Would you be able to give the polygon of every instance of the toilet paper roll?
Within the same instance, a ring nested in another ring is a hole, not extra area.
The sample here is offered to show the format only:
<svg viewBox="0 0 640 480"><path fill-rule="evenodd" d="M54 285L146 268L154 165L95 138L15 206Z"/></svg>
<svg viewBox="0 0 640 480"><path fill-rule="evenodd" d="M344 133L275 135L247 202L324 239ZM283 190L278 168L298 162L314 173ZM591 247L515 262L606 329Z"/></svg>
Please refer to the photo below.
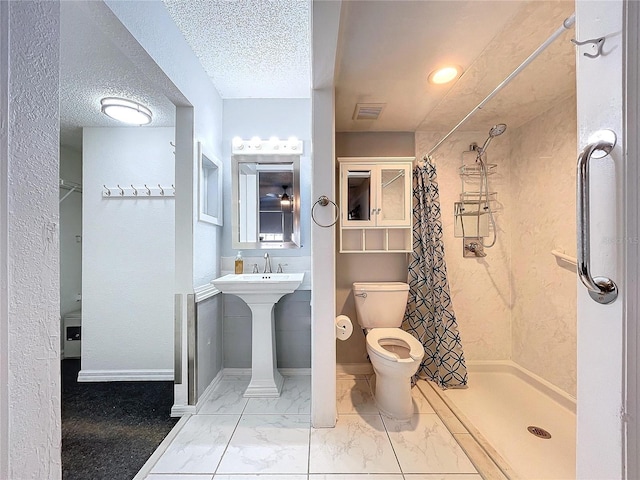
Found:
<svg viewBox="0 0 640 480"><path fill-rule="evenodd" d="M343 341L348 339L352 335L353 331L353 326L351 321L348 316L344 315L339 315L335 320L336 338Z"/></svg>

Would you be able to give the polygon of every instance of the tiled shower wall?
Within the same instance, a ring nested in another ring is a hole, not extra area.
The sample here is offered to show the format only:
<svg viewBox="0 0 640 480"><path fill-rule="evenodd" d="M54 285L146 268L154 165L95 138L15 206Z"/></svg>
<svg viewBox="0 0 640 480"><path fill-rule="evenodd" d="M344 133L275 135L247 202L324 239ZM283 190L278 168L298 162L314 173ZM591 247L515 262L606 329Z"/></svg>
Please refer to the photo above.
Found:
<svg viewBox="0 0 640 480"><path fill-rule="evenodd" d="M469 150L469 146L474 142L482 145L487 136L487 132L460 132L455 134L437 150L434 157L437 169L444 236L445 254L453 304L458 322L466 359L471 360L503 360L511 358L511 296L510 239L511 232L508 220L512 206L508 185L510 164L508 155L511 132L507 132L493 141L488 151L488 163L497 163L497 174L490 176L490 189L498 192L498 200L495 214L498 236L495 246L486 250L487 256L482 258L463 258L462 238L454 238L454 202L458 201L462 186L459 172L464 152ZM442 138L443 133L416 132L416 156L420 158ZM466 163L474 157L466 153L465 158Z"/></svg>
<svg viewBox="0 0 640 480"><path fill-rule="evenodd" d="M572 256L576 255L575 178L577 141L576 100L573 96L514 131L511 137L511 183L513 207L511 225L512 237L511 269L514 280L512 284L512 357L515 362L544 378L572 395L576 395L576 277L575 268L570 269L558 263L551 254L551 249L560 249Z"/></svg>
<svg viewBox="0 0 640 480"><path fill-rule="evenodd" d="M533 120L517 128L508 128L506 133L494 140L488 150L488 163L497 163L497 173L489 177L490 189L498 192L496 219L498 238L495 247L485 250L487 256L483 258L462 258L462 239L453 237L453 205L462 189L459 173L463 153L473 141L482 145L488 132L462 132L454 134L435 154L440 192L446 258L453 303L458 322L467 360L512 360L570 394L575 396L576 362L576 283L575 271L557 263L551 249L560 249L575 257L575 195L576 127L575 97L571 97ZM421 156L441 138L443 134L428 132L416 132L416 156Z"/></svg>

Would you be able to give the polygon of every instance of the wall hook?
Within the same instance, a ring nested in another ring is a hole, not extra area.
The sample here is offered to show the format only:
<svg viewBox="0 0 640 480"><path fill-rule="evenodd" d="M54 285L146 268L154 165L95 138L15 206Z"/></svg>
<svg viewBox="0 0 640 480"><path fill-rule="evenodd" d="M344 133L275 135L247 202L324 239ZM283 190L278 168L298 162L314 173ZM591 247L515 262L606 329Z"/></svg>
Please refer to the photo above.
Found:
<svg viewBox="0 0 640 480"><path fill-rule="evenodd" d="M164 192L165 193L163 188L162 188L160 184L158 184L158 186L160 190L160 195L163 196L164 196Z"/></svg>
<svg viewBox="0 0 640 480"><path fill-rule="evenodd" d="M106 187L107 186L103 184L103 188L104 186L106 196L111 196L111 192L110 188Z"/></svg>
<svg viewBox="0 0 640 480"><path fill-rule="evenodd" d="M121 188L119 184L118 183L117 187L120 191L119 195L122 196L124 196L124 192L125 193L123 189Z"/></svg>
<svg viewBox="0 0 640 480"><path fill-rule="evenodd" d="M584 45L591 44L596 47L597 54L583 53L583 55L589 58L596 58L602 55L602 51L605 41L605 37L599 37L601 38L592 39L584 41L578 41L574 39L571 39L571 42L578 46Z"/></svg>
<svg viewBox="0 0 640 480"><path fill-rule="evenodd" d="M136 196L138 195L138 191L137 190L132 183L131 186L133 190L133 195Z"/></svg>
<svg viewBox="0 0 640 480"><path fill-rule="evenodd" d="M151 191L147 185L145 183L144 186L146 189L147 190L146 195L149 196L151 195Z"/></svg>

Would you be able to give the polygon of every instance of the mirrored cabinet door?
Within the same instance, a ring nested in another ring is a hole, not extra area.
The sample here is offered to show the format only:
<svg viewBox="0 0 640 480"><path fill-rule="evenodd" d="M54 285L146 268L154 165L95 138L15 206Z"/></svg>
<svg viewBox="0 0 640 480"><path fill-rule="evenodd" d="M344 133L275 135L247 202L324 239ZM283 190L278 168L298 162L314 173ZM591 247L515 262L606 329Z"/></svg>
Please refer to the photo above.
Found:
<svg viewBox="0 0 640 480"><path fill-rule="evenodd" d="M372 177L373 171L371 165L348 165L341 168L342 182L342 187L341 198L346 200L343 207L342 220L344 225L359 226L365 226L374 225L375 217L375 184Z"/></svg>
<svg viewBox="0 0 640 480"><path fill-rule="evenodd" d="M411 180L411 167L406 165L379 166L379 173L377 219L377 225L382 226L394 226L405 225L410 222L411 208L410 210Z"/></svg>

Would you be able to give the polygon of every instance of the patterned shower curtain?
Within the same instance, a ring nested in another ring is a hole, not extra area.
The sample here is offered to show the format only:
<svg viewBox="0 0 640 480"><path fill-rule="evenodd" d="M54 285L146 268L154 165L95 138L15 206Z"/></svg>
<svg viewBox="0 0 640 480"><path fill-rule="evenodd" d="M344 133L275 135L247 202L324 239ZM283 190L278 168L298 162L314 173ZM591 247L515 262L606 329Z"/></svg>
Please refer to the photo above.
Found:
<svg viewBox="0 0 640 480"><path fill-rule="evenodd" d="M435 382L442 388L461 388L467 385L467 373L461 341L451 299L445 261L439 194L435 167L430 158L425 158L424 166L415 168L413 174L413 249L408 271L409 294L408 303L403 322L403 328L421 341L425 349L425 357L412 381L413 384L418 378L429 379Z"/></svg>

